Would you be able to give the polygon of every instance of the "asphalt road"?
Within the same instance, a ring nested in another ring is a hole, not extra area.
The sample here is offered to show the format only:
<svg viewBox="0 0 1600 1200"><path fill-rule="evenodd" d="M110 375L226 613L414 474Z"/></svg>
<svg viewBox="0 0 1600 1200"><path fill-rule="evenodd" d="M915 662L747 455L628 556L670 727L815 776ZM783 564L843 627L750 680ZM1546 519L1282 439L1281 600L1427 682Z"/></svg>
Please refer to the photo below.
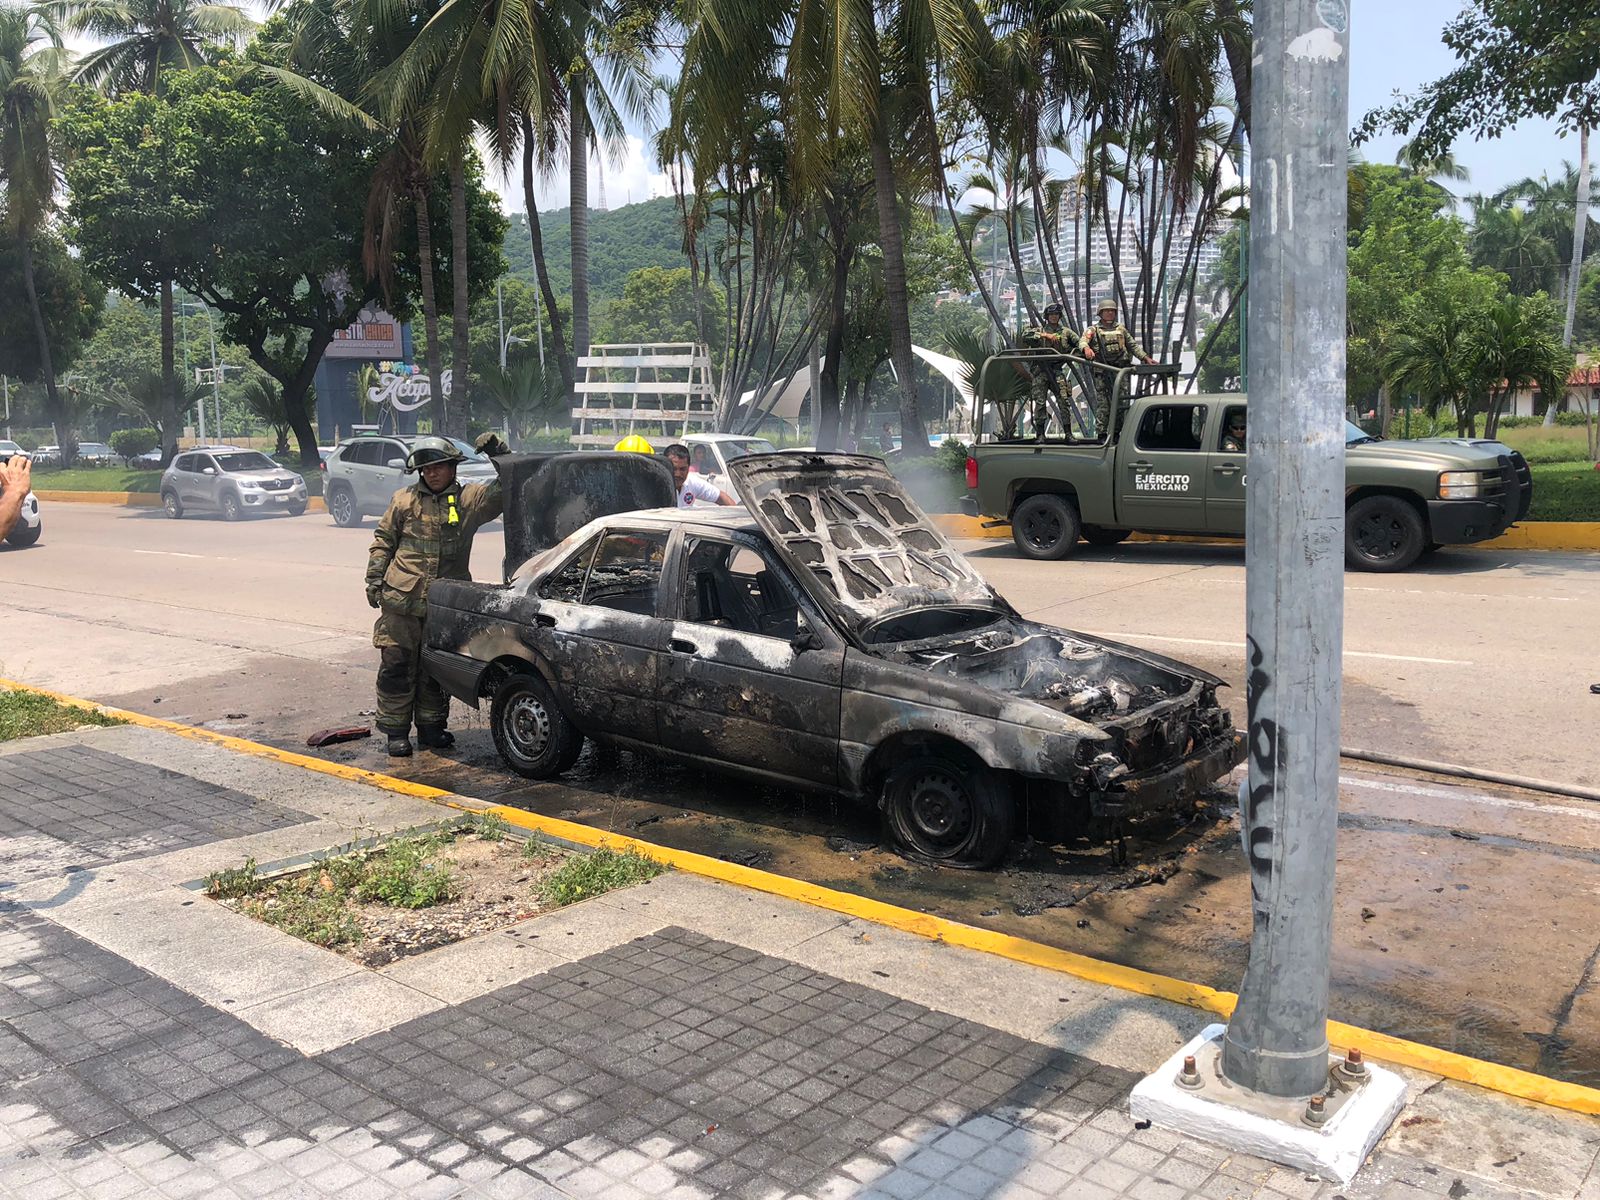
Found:
<svg viewBox="0 0 1600 1200"><path fill-rule="evenodd" d="M365 723L375 665L361 580L371 530L340 530L319 514L228 523L95 506L46 505L44 539L31 551L0 551L5 612L0 675L302 750L305 735L321 727ZM1390 773L1350 770L1343 785L1333 1012L1345 1020L1593 1083L1600 1078L1600 805ZM1126 868L1105 848L1024 846L999 874L927 870L877 847L873 816L798 795L758 791L706 774L589 750L567 780L532 786L500 770L478 713L457 709L461 744L449 758L423 753L395 771L462 791L719 855L1224 988L1238 985L1249 935L1248 886L1224 789L1194 822L1148 829L1130 841ZM1399 577L1347 577L1344 745L1600 786L1594 731L1600 701L1587 688L1599 675L1600 556L1442 550L1426 567ZM1238 685L1243 665L1244 578L1242 549L1159 544L1090 551L1067 563L1027 563L1004 541L963 545L1019 610L1049 622L1146 646L1205 667ZM494 525L479 536L472 565L478 578L498 578L502 539ZM339 760L390 770L375 739L329 750ZM1231 697L1242 721L1242 688Z"/></svg>

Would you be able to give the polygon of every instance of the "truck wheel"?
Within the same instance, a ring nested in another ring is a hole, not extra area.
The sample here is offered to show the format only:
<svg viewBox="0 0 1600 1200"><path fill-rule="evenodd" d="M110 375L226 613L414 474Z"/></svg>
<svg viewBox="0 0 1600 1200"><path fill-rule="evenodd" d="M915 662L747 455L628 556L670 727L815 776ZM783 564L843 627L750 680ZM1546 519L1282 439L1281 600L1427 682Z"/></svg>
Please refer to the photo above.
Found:
<svg viewBox="0 0 1600 1200"><path fill-rule="evenodd" d="M1012 517L1013 540L1023 556L1037 560L1058 560L1070 556L1075 549L1080 533L1081 521L1075 504L1060 495L1042 494L1029 497L1018 505Z"/></svg>
<svg viewBox="0 0 1600 1200"><path fill-rule="evenodd" d="M530 673L516 673L507 678L496 691L490 713L492 735L500 755L512 770L526 778L543 779L556 775L575 760L574 745L581 745L581 738L561 711L548 687L540 677Z"/></svg>
<svg viewBox="0 0 1600 1200"><path fill-rule="evenodd" d="M1110 529L1093 526L1085 526L1082 531L1082 538L1091 545L1099 547L1107 547L1119 544L1126 540L1130 535L1132 531L1123 529Z"/></svg>
<svg viewBox="0 0 1600 1200"><path fill-rule="evenodd" d="M329 512L335 524L340 527L353 527L361 524L362 516L354 501L353 495L347 487L340 486L332 489L327 498Z"/></svg>
<svg viewBox="0 0 1600 1200"><path fill-rule="evenodd" d="M938 865L980 869L995 866L1003 857L1013 836L1016 817L1014 800L1001 780L982 763L967 763L950 754L931 752L919 754L893 768L884 782L884 812L891 839L910 857Z"/></svg>
<svg viewBox="0 0 1600 1200"><path fill-rule="evenodd" d="M42 522L30 527L18 520L5 539L12 546L19 549L31 547L38 542L42 534Z"/></svg>
<svg viewBox="0 0 1600 1200"><path fill-rule="evenodd" d="M1421 517L1409 503L1395 496L1370 496L1355 503L1347 510L1345 544L1347 565L1352 569L1382 573L1406 571L1420 556L1429 543Z"/></svg>

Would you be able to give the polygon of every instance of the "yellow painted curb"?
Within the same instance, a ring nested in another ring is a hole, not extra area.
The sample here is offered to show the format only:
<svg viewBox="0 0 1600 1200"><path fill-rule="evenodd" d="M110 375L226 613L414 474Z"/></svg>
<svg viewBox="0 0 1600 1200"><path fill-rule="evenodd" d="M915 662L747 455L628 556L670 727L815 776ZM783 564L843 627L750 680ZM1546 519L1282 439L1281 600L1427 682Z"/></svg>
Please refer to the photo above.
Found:
<svg viewBox="0 0 1600 1200"><path fill-rule="evenodd" d="M1106 961L691 852L664 847L630 837L504 805L475 802L437 788L85 700L0 677L0 688L33 692L66 703L232 750L472 812L490 812L517 827L582 845L633 851L685 872L789 899L947 944L994 955L1137 994L1175 1003L1227 1018L1238 1000L1236 994ZM1565 1082L1335 1021L1328 1022L1328 1038L1336 1050L1359 1046L1367 1056L1522 1099L1585 1115L1600 1115L1600 1089Z"/></svg>
<svg viewBox="0 0 1600 1200"><path fill-rule="evenodd" d="M159 494L149 493L101 492L50 490L41 490L34 493L42 501L61 503L102 504L130 507L161 507L162 501ZM309 497L306 509L311 512L326 512L326 504L322 497Z"/></svg>
<svg viewBox="0 0 1600 1200"><path fill-rule="evenodd" d="M1540 522L1521 523L1495 539L1448 548L1472 550L1537 550L1570 552L1600 550L1600 522ZM975 517L962 514L933 514L933 521L950 537L975 539L1010 539L1011 527L1007 524L985 527L992 518ZM1129 543L1151 543L1160 542L1231 546L1243 545L1242 539L1221 539L1198 535L1163 535L1134 532L1127 537Z"/></svg>

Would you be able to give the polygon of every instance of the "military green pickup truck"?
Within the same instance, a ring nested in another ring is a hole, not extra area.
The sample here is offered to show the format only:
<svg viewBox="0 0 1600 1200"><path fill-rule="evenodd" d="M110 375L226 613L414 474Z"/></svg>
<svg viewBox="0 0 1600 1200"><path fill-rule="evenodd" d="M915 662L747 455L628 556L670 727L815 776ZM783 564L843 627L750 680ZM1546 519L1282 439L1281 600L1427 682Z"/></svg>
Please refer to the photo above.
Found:
<svg viewBox="0 0 1600 1200"><path fill-rule="evenodd" d="M1246 459L1240 433L1249 402L1244 395L1131 394L1144 388L1169 385L1174 368L1131 368L1113 373L1074 362L1068 375L1081 381L1067 412L1055 411L1041 438L1028 425L1027 403L978 403L972 428L982 431L970 451L966 478L977 513L1011 525L1014 541L1024 556L1059 560L1072 554L1081 539L1099 547L1119 543L1134 532L1243 538L1245 530ZM1472 543L1497 536L1527 514L1532 496L1531 472L1521 455L1497 441L1441 438L1395 441L1374 438L1347 422L1346 559L1350 568L1379 572L1401 572L1441 545ZM1008 351L988 361L983 374L1000 367L1008 378L1026 352ZM1095 405L1096 388L1110 387L1111 402ZM1095 408L1108 415L1104 431L1096 427Z"/></svg>

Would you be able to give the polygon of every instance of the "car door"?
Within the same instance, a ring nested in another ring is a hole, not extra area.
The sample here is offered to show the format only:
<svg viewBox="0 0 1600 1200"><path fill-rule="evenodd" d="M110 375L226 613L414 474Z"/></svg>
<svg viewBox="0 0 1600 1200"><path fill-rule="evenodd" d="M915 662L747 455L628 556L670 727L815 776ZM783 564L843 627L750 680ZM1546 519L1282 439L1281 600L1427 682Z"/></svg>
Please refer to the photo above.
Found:
<svg viewBox="0 0 1600 1200"><path fill-rule="evenodd" d="M608 733L648 744L657 742L657 661L667 639L668 624L659 614L662 578L669 535L666 531L613 526L587 544L540 586L531 636L554 670L558 687L580 729L587 733Z"/></svg>
<svg viewBox="0 0 1600 1200"><path fill-rule="evenodd" d="M830 786L836 784L844 643L811 609L781 566L769 557L755 538L685 533L673 570L674 614L667 651L660 659L660 736L664 746L783 779Z"/></svg>
<svg viewBox="0 0 1600 1200"><path fill-rule="evenodd" d="M403 463L409 453L407 447L399 441L384 439L374 448L373 465L370 471L369 491L373 510L379 512L386 511L394 494L415 479L404 472ZM397 460L403 464L399 468L389 465Z"/></svg>
<svg viewBox="0 0 1600 1200"><path fill-rule="evenodd" d="M1242 450L1223 449L1228 436L1228 423L1234 416L1245 412L1245 405L1227 404L1221 406L1221 418L1208 436L1209 464L1206 501L1207 527L1211 532L1239 536L1245 533L1246 485L1246 453Z"/></svg>
<svg viewBox="0 0 1600 1200"><path fill-rule="evenodd" d="M194 459L194 468L189 477L192 481L193 495L192 504L214 509L218 506L222 479L221 469L210 454L195 454Z"/></svg>
<svg viewBox="0 0 1600 1200"><path fill-rule="evenodd" d="M1139 529L1197 533L1206 529L1205 503L1207 463L1204 440L1212 405L1201 401L1188 402L1152 404L1143 410L1132 439L1120 454L1119 486L1122 513L1128 526Z"/></svg>

